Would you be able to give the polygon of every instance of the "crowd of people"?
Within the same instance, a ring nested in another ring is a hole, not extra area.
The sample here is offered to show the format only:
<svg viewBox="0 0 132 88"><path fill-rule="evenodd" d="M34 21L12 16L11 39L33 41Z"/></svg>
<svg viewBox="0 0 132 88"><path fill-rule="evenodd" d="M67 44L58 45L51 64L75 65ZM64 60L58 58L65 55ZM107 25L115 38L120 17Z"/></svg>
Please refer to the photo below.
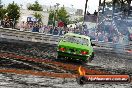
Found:
<svg viewBox="0 0 132 88"><path fill-rule="evenodd" d="M80 33L80 29L76 27L77 28L67 27L58 27L56 26L54 27L51 25L46 26L48 25L44 25L40 23L33 23L35 24L29 23L24 23L23 21L23 23L19 25L18 29L21 31L25 31L36 32L47 34L59 35L63 35L70 32L79 33Z"/></svg>
<svg viewBox="0 0 132 88"><path fill-rule="evenodd" d="M67 33L72 33L81 34L91 37L92 40L107 42L112 42L116 43L120 41L121 41L122 38L126 38L124 39L127 40L128 38L127 36L123 37L125 36L121 35L123 34L117 35L115 30L110 27L105 26L105 29L100 31L97 30L97 28L87 29L87 27L75 27L73 28L72 26L68 27L54 27L51 25L44 25L41 23L34 23L26 22L22 22L21 24L16 27L21 31L25 31L36 32L40 33L49 34L61 36Z"/></svg>
<svg viewBox="0 0 132 88"><path fill-rule="evenodd" d="M0 21L0 26L7 28L14 28L14 21L11 19L5 19Z"/></svg>

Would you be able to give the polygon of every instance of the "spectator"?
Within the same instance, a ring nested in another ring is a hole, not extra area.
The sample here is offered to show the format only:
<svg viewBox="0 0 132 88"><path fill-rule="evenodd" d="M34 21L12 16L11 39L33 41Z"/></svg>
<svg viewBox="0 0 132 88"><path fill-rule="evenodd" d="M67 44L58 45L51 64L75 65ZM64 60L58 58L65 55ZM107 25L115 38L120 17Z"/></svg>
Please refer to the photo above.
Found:
<svg viewBox="0 0 132 88"><path fill-rule="evenodd" d="M45 33L45 29L46 25L45 24L42 28L42 33Z"/></svg>
<svg viewBox="0 0 132 88"><path fill-rule="evenodd" d="M87 10L87 15L91 15L90 14Z"/></svg>
<svg viewBox="0 0 132 88"><path fill-rule="evenodd" d="M4 25L4 21L2 19L1 24L2 28Z"/></svg>
<svg viewBox="0 0 132 88"><path fill-rule="evenodd" d="M53 34L53 28L51 26L49 33L52 34Z"/></svg>
<svg viewBox="0 0 132 88"><path fill-rule="evenodd" d="M15 26L13 22L13 20L10 21L10 26L12 29L16 27L13 26Z"/></svg>
<svg viewBox="0 0 132 88"><path fill-rule="evenodd" d="M36 26L34 24L33 27L32 32L36 32Z"/></svg>
<svg viewBox="0 0 132 88"><path fill-rule="evenodd" d="M33 26L33 28L32 32L39 32L39 26L37 24Z"/></svg>
<svg viewBox="0 0 132 88"><path fill-rule="evenodd" d="M22 24L20 26L20 31L24 31L24 22L22 22Z"/></svg>
<svg viewBox="0 0 132 88"><path fill-rule="evenodd" d="M36 27L36 32L39 32L39 28L40 29L38 24Z"/></svg>
<svg viewBox="0 0 132 88"><path fill-rule="evenodd" d="M59 32L56 26L53 33L53 35L58 35Z"/></svg>
<svg viewBox="0 0 132 88"><path fill-rule="evenodd" d="M118 38L115 34L113 38L113 43L118 43Z"/></svg>
<svg viewBox="0 0 132 88"><path fill-rule="evenodd" d="M45 32L44 30L45 34L47 34L49 33L49 30L47 26L45 26L44 28Z"/></svg>
<svg viewBox="0 0 132 88"><path fill-rule="evenodd" d="M65 33L65 30L63 28L62 30L62 35L66 34Z"/></svg>
<svg viewBox="0 0 132 88"><path fill-rule="evenodd" d="M39 27L39 32L42 33L43 33L43 26L41 24Z"/></svg>
<svg viewBox="0 0 132 88"><path fill-rule="evenodd" d="M94 15L97 16L98 12L97 13L95 9Z"/></svg>
<svg viewBox="0 0 132 88"><path fill-rule="evenodd" d="M104 36L104 42L108 42L108 37L106 36Z"/></svg>
<svg viewBox="0 0 132 88"><path fill-rule="evenodd" d="M63 35L63 31L64 30L60 29L60 33L59 34L60 36Z"/></svg>
<svg viewBox="0 0 132 88"><path fill-rule="evenodd" d="M108 38L108 42L112 42L113 40L112 35L109 35Z"/></svg>
<svg viewBox="0 0 132 88"><path fill-rule="evenodd" d="M30 25L30 30L28 31L32 31L33 27L33 25Z"/></svg>

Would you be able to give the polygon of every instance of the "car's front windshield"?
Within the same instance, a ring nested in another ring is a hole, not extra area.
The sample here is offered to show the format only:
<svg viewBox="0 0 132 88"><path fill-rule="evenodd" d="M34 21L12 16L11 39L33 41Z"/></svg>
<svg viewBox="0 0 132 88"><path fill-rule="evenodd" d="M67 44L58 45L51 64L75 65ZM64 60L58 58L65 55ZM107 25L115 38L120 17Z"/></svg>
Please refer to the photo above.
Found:
<svg viewBox="0 0 132 88"><path fill-rule="evenodd" d="M75 43L79 44L88 45L89 43L88 39L79 37L73 36L65 36L63 39L63 41L72 42L70 43Z"/></svg>

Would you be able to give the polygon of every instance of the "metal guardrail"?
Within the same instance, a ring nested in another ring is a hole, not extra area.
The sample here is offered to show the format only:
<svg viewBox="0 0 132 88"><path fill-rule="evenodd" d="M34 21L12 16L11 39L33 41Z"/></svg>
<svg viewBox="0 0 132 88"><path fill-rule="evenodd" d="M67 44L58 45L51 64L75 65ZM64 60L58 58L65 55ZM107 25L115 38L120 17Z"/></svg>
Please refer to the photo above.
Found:
<svg viewBox="0 0 132 88"><path fill-rule="evenodd" d="M53 44L58 44L59 39L63 37L64 36L57 36L49 34L40 33L36 32L38 33L31 32L21 31L14 29L4 28L0 28L0 38L10 39L17 40L27 41L34 42L46 43ZM109 49L107 48L114 49L119 49L124 50L124 49L128 50L132 50L132 42L126 45L122 44L115 43L109 42L104 42L92 41L92 43L96 45L98 47L103 47Z"/></svg>
<svg viewBox="0 0 132 88"><path fill-rule="evenodd" d="M123 44L110 42L102 42L92 41L93 43L94 44L98 47L113 48L113 49L116 48L121 49L125 49L130 50L128 49L132 50L132 42L129 42L129 44Z"/></svg>

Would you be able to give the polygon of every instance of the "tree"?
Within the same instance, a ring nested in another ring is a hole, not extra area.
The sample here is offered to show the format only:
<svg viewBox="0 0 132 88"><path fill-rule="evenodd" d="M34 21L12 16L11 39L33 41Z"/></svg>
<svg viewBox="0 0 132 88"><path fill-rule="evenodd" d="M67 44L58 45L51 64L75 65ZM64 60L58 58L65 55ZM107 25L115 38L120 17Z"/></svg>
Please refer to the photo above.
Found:
<svg viewBox="0 0 132 88"><path fill-rule="evenodd" d="M54 12L55 11L51 10L49 12L49 20L48 25L53 25L51 24L55 25L54 22Z"/></svg>
<svg viewBox="0 0 132 88"><path fill-rule="evenodd" d="M81 22L83 22L84 18L85 17L80 17L78 21Z"/></svg>
<svg viewBox="0 0 132 88"><path fill-rule="evenodd" d="M43 21L41 20L42 18L42 14L35 12L35 14L33 14L35 18L39 20L38 22L39 22Z"/></svg>
<svg viewBox="0 0 132 88"><path fill-rule="evenodd" d="M0 20L2 20L7 12L7 10L3 8L0 8Z"/></svg>
<svg viewBox="0 0 132 88"><path fill-rule="evenodd" d="M113 5L113 3L115 3L119 5L120 3L120 1L118 0L114 0L112 1L108 1L104 3L108 6L108 7ZM99 5L103 6L104 2L103 2Z"/></svg>
<svg viewBox="0 0 132 88"><path fill-rule="evenodd" d="M109 2L111 1L107 2L106 1L106 5L109 7L112 6L113 2Z"/></svg>
<svg viewBox="0 0 132 88"><path fill-rule="evenodd" d="M69 22L69 17L70 17L67 12L64 6L59 9L55 10L50 10L49 13L49 25L53 24L55 27L55 21L60 21L60 20L66 24L70 23Z"/></svg>
<svg viewBox="0 0 132 88"><path fill-rule="evenodd" d="M20 15L20 7L16 4L15 4L13 0L13 3L8 5L7 8L7 15L9 18L10 19L14 20L15 22L19 19Z"/></svg>
<svg viewBox="0 0 132 88"><path fill-rule="evenodd" d="M57 13L57 19L62 21L66 24L70 23L69 22L69 17L70 17L67 12L64 6L60 8Z"/></svg>
<svg viewBox="0 0 132 88"><path fill-rule="evenodd" d="M43 10L42 6L37 2L39 1L35 1L35 3L30 5L28 8L28 10L39 11L43 11Z"/></svg>

